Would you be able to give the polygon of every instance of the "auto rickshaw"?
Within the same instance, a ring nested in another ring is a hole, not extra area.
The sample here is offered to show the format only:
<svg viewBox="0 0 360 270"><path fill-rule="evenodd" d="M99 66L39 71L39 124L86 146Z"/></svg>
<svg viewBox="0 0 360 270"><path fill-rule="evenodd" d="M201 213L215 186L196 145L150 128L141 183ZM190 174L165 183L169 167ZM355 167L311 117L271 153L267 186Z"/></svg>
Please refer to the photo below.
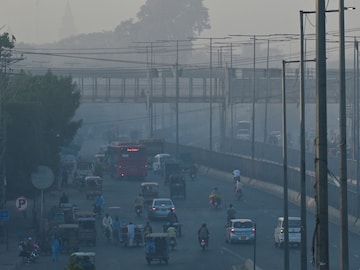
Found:
<svg viewBox="0 0 360 270"><path fill-rule="evenodd" d="M173 198L177 197L178 198L186 198L186 184L185 177L181 174L172 174L171 176L170 174L169 181L170 197Z"/></svg>
<svg viewBox="0 0 360 270"><path fill-rule="evenodd" d="M80 270L96 270L96 259L95 261L96 253L94 252L74 252L69 256L67 268L66 266L65 270L79 269Z"/></svg>
<svg viewBox="0 0 360 270"><path fill-rule="evenodd" d="M147 263L150 264L152 260L157 260L161 263L163 261L167 264L168 264L169 258L169 243L168 234L166 233L149 233L151 234L147 234L145 238L146 258Z"/></svg>
<svg viewBox="0 0 360 270"><path fill-rule="evenodd" d="M79 247L79 225L77 224L59 224L58 227L58 233L62 240L62 251L65 253L70 253L78 251Z"/></svg>
<svg viewBox="0 0 360 270"><path fill-rule="evenodd" d="M79 242L80 244L84 244L87 246L91 245L96 246L97 231L96 230L96 221L95 217L80 217L76 219L79 226L79 230L78 234L79 238Z"/></svg>
<svg viewBox="0 0 360 270"><path fill-rule="evenodd" d="M154 198L158 198L158 194L159 184L156 182L142 182L141 185L141 189L144 200L144 204L146 205L150 205L152 202Z"/></svg>
<svg viewBox="0 0 360 270"><path fill-rule="evenodd" d="M97 195L101 195L102 193L102 178L99 176L88 176L86 177L85 178L85 191L86 199L92 199L96 197Z"/></svg>

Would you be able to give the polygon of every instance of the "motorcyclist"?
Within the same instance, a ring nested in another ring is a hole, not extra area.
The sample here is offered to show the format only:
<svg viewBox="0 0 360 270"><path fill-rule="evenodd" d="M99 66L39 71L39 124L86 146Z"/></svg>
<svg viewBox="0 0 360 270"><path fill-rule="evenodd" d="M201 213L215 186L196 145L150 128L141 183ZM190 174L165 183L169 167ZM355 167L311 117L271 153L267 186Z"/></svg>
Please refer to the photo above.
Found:
<svg viewBox="0 0 360 270"><path fill-rule="evenodd" d="M234 189L234 193L236 194L240 194L241 196L242 192L242 182L241 184L240 179L238 179L235 184Z"/></svg>
<svg viewBox="0 0 360 270"><path fill-rule="evenodd" d="M240 181L241 177L241 173L239 169L235 169L234 171L233 169L233 175L234 181L236 184L236 181Z"/></svg>
<svg viewBox="0 0 360 270"><path fill-rule="evenodd" d="M210 203L213 204L214 200L217 199L219 204L221 201L221 196L220 192L219 192L217 187L214 187L214 188L210 194L209 197Z"/></svg>
<svg viewBox="0 0 360 270"><path fill-rule="evenodd" d="M175 241L175 245L176 245L176 241L177 231L175 227L174 228L173 224L170 224L168 228L167 229L168 236L170 241L173 240Z"/></svg>
<svg viewBox="0 0 360 270"><path fill-rule="evenodd" d="M194 164L192 164L189 169L189 174L190 178L196 178L197 174L197 166Z"/></svg>
<svg viewBox="0 0 360 270"><path fill-rule="evenodd" d="M109 234L109 236L107 237L111 238L112 232L112 228L113 222L111 217L107 212L103 218L102 224L104 229L105 234L107 231Z"/></svg>
<svg viewBox="0 0 360 270"><path fill-rule="evenodd" d="M134 207L136 212L137 209L140 209L141 213L143 208L144 202L144 198L142 194L140 192L134 202Z"/></svg>
<svg viewBox="0 0 360 270"><path fill-rule="evenodd" d="M205 223L204 222L200 228L199 227L198 234L198 240L200 245L202 239L204 239L206 242L206 246L208 246L209 242L209 234L210 234L207 228Z"/></svg>
<svg viewBox="0 0 360 270"><path fill-rule="evenodd" d="M229 223L231 219L235 219L236 217L236 211L232 204L230 204L228 209L227 210L227 223Z"/></svg>

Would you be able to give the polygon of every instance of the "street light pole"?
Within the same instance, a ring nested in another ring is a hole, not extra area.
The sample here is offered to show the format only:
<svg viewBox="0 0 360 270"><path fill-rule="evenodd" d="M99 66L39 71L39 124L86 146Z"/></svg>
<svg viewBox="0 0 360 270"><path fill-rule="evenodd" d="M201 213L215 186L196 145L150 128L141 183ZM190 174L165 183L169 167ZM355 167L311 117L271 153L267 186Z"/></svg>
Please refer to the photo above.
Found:
<svg viewBox="0 0 360 270"><path fill-rule="evenodd" d="M289 229L288 222L288 191L287 168L287 140L286 131L287 133L286 124L286 91L285 87L286 77L285 67L287 62L283 60L282 63L282 131L283 153L283 183L284 217L284 269L287 270L289 269L289 248L288 227Z"/></svg>
<svg viewBox="0 0 360 270"><path fill-rule="evenodd" d="M304 36L303 17L304 11L300 10L300 176L301 202L300 201L301 218L301 270L307 270L307 228L306 205L306 174L305 151L305 101L304 86L305 82L304 75Z"/></svg>
<svg viewBox="0 0 360 270"><path fill-rule="evenodd" d="M212 124L212 118L213 114L212 107L212 38L210 38L210 61L209 76L210 80L209 85L210 88L209 97L210 122L209 125L210 130L209 131L209 148L210 152L212 152L213 146L212 142L213 138L212 129L213 131Z"/></svg>
<svg viewBox="0 0 360 270"><path fill-rule="evenodd" d="M179 158L179 71L178 52L178 40L176 40L176 71L175 69L176 75L176 158Z"/></svg>
<svg viewBox="0 0 360 270"><path fill-rule="evenodd" d="M254 163L255 153L255 102L256 94L255 96L256 84L256 36L254 36L253 39L254 39L253 48L253 76L252 95L252 120L251 118L252 124L251 144L251 157L252 163L251 161L252 171L251 173L252 177L250 178L255 178L255 167Z"/></svg>

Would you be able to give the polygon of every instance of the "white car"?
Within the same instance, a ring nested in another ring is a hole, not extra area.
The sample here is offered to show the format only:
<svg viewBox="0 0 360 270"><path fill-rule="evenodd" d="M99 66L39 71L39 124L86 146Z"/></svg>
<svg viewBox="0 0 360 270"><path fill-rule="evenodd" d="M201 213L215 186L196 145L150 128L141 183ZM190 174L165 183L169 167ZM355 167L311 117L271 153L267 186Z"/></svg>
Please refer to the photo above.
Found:
<svg viewBox="0 0 360 270"><path fill-rule="evenodd" d="M289 233L288 231L289 245L292 246L300 246L301 242L301 218L299 217L288 217L288 221ZM284 217L279 217L276 224L274 232L274 236L275 246L283 247L285 239L284 221Z"/></svg>
<svg viewBox="0 0 360 270"><path fill-rule="evenodd" d="M156 198L154 199L153 200L150 208L148 211L148 217L150 220L155 219L167 219L168 215L171 211L171 210L175 211L175 206L172 200L168 198Z"/></svg>
<svg viewBox="0 0 360 270"><path fill-rule="evenodd" d="M241 218L243 219L231 219L228 225L226 226L225 231L225 241L231 244L235 242L248 242L253 243L255 239L255 235L256 231L255 223L250 219L245 219Z"/></svg>

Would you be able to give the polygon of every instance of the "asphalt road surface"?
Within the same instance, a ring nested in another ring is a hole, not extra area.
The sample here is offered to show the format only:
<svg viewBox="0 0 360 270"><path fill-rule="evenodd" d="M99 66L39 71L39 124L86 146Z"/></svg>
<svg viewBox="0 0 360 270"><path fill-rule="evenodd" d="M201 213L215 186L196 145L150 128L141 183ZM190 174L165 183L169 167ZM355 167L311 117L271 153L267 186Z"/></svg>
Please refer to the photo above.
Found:
<svg viewBox="0 0 360 270"><path fill-rule="evenodd" d="M178 239L178 245L170 254L169 264L166 269L180 270L184 269L229 270L240 269L246 260L254 260L259 269L279 270L284 269L284 250L279 248L275 247L273 237L274 226L278 216L282 216L283 210L283 202L282 198L245 186L243 198L237 202L232 192L232 178L228 176L221 177L209 174L205 171L201 171L195 181L187 180L187 194L186 199L174 199L177 214L182 225L182 237ZM148 269L163 268L165 264L159 265L156 261L147 266L144 247L126 247L107 242L101 233L100 226L101 220L98 220L98 238L96 247L81 247L81 251L96 251L96 269L101 270L124 269ZM121 221L126 223L131 221L136 224L145 224L147 220L147 214L137 218L133 208L133 203L140 190L140 181L120 180L115 180L105 175L103 189L105 200L105 208L112 216L119 215ZM257 223L257 237L256 244L229 244L224 242L224 227L226 220L226 209L231 202L237 210L237 216L243 218L251 218ZM340 269L339 229L337 225L329 224L330 269ZM52 262L50 256L42 256L36 264L25 266L30 270L48 270L50 265L53 270L63 270L67 262L67 255L63 254L58 262ZM350 269L360 269L360 237L349 232L349 253ZM68 190L71 202L77 204L80 210L92 210L92 201L85 199L83 192L70 188ZM197 230L203 222L207 224L211 235L209 248L203 252L197 242ZM223 196L223 202L217 210L209 205L208 196L214 186L218 187ZM311 239L314 226L314 215L310 212L307 219L308 223L308 249L308 269L312 269L311 260ZM290 248L290 269L296 270L300 269L300 248ZM169 190L160 177L150 172L146 181L157 181L160 185L160 192L159 197L169 197ZM300 211L298 205L289 204L289 215L300 216ZM162 231L163 221L151 221L154 231ZM108 207L119 207L116 213Z"/></svg>

